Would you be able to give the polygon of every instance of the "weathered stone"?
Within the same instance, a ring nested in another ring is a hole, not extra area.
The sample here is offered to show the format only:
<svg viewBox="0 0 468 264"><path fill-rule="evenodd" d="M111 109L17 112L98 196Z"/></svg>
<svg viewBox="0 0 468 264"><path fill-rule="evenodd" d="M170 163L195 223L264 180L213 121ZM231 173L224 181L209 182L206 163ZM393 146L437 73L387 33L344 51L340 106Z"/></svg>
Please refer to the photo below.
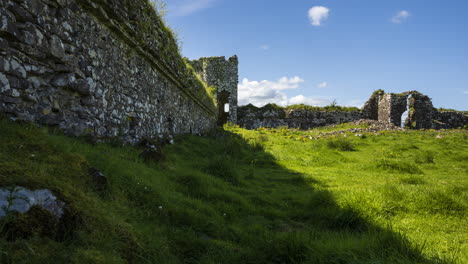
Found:
<svg viewBox="0 0 468 264"><path fill-rule="evenodd" d="M0 72L9 72L10 68L10 63L8 59L1 57L0 58Z"/></svg>
<svg viewBox="0 0 468 264"><path fill-rule="evenodd" d="M10 84L8 79L7 76L6 76L0 72L0 93L3 93L10 90L11 88L10 89Z"/></svg>
<svg viewBox="0 0 468 264"><path fill-rule="evenodd" d="M9 96L1 96L0 94L0 101L7 104L18 104L22 101L18 98L14 98Z"/></svg>
<svg viewBox="0 0 468 264"><path fill-rule="evenodd" d="M89 174L92 178L95 188L98 191L103 191L107 189L108 183L107 176L106 178L105 174L98 170L94 168L90 168L89 170Z"/></svg>
<svg viewBox="0 0 468 264"><path fill-rule="evenodd" d="M75 91L82 95L91 95L92 92L94 92L91 88L87 80L78 80L71 85L70 88Z"/></svg>
<svg viewBox="0 0 468 264"><path fill-rule="evenodd" d="M201 58L190 62L190 63L201 78L206 82L208 86L212 86L216 87L216 92L215 96L218 103L218 124L221 125L227 122L237 123L238 91L238 59L236 55L227 60L223 57L215 57ZM225 105L228 104L229 111L225 112Z"/></svg>
<svg viewBox="0 0 468 264"><path fill-rule="evenodd" d="M25 68L14 59L13 58L10 62L10 68L9 73L13 75L23 79L26 78L27 74Z"/></svg>
<svg viewBox="0 0 468 264"><path fill-rule="evenodd" d="M53 86L62 88L65 87L71 87L73 83L74 83L76 79L74 74L69 73L67 74L59 74L54 77L51 81L51 83Z"/></svg>
<svg viewBox="0 0 468 264"><path fill-rule="evenodd" d="M79 123L75 123L77 124L73 124L70 128L66 129L65 128L65 133L68 135L76 137L82 136L86 134L88 128L85 124Z"/></svg>
<svg viewBox="0 0 468 264"><path fill-rule="evenodd" d="M15 187L11 188L0 188L0 219L5 216L8 212L15 211L21 213L25 213L29 211L33 206L39 206L48 211L58 218L62 217L63 213L64 213L63 208L65 204L59 200L54 196L50 190L37 190L33 191L22 187Z"/></svg>
<svg viewBox="0 0 468 264"><path fill-rule="evenodd" d="M49 40L50 47L50 51L51 55L59 59L63 59L65 56L65 51L64 46L62 41L58 36L54 35L52 35L50 41Z"/></svg>
<svg viewBox="0 0 468 264"><path fill-rule="evenodd" d="M21 33L17 26L15 16L9 12L9 11L4 8L0 8L0 30L3 34L7 34L10 37L20 40L21 38Z"/></svg>
<svg viewBox="0 0 468 264"><path fill-rule="evenodd" d="M34 18L33 17L28 11L19 5L13 2L10 2L14 4L10 5L8 9L14 14L16 19L18 22L22 22L33 21Z"/></svg>
<svg viewBox="0 0 468 264"><path fill-rule="evenodd" d="M0 38L0 50L7 50L9 47L8 41L5 39L1 37Z"/></svg>
<svg viewBox="0 0 468 264"><path fill-rule="evenodd" d="M10 75L7 76L7 77L9 81L11 88L15 88L20 90L24 90L29 88L30 87L30 83L27 80Z"/></svg>
<svg viewBox="0 0 468 264"><path fill-rule="evenodd" d="M41 124L42 124L50 126L56 126L60 124L61 122L65 121L63 115L59 114L49 114L45 115L39 120Z"/></svg>
<svg viewBox="0 0 468 264"><path fill-rule="evenodd" d="M3 112L8 112L12 119L15 113L30 113L33 119L45 124L58 125L65 130L71 127L93 127L90 131L98 137L121 135L127 142L135 143L142 137L150 137L166 133L201 133L215 127L217 113L215 105L205 91L205 86L186 65L181 57L173 52L176 42L166 33L155 14L143 13L138 16L144 24L152 26L146 29L135 27L128 31L128 5L137 5L143 8L150 7L145 0L128 1L116 0L112 3L92 0L93 8L85 9L75 0L52 1L46 0L32 0L14 1L8 0L1 7L9 6L13 13L4 8L0 10L2 19L0 38L1 60L0 73L7 77L8 85L2 84L5 98L0 104ZM233 78L237 79L237 58L230 58L230 65ZM224 67L221 63L210 68L209 72L222 72ZM100 12L116 14L112 21ZM3 61L15 59L14 67ZM106 27L111 23L117 23L112 27ZM137 113L132 118L128 113ZM114 12L117 7L120 12Z"/></svg>

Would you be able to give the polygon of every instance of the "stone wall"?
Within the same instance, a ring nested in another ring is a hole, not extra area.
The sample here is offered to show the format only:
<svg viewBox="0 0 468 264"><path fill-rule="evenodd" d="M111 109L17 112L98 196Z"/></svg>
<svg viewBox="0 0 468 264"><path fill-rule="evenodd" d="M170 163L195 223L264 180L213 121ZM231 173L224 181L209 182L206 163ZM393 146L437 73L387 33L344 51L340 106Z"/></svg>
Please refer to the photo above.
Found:
<svg viewBox="0 0 468 264"><path fill-rule="evenodd" d="M385 93L382 89L373 93L362 109L354 111L346 110L329 111L330 107L321 108L304 106L302 107L291 107L285 108L270 104L260 108L250 105L239 107L238 111L239 115L238 124L243 127L250 129L255 129L261 127L273 127L286 126L291 128L306 129L329 125L338 124L355 121L361 119L367 119L376 120L396 126L401 127L403 114L408 110L408 117L404 122L403 126L415 129L428 128L456 128L468 126L468 116L462 112L438 111L433 107L431 99L427 96L415 91L411 91L399 94Z"/></svg>
<svg viewBox="0 0 468 264"><path fill-rule="evenodd" d="M379 97L378 106L378 118L377 120L390 123L396 126L401 126L401 118L403 114L407 109L407 95L388 94L384 94Z"/></svg>
<svg viewBox="0 0 468 264"><path fill-rule="evenodd" d="M363 118L361 111L320 111L304 109L286 109L272 105L268 105L258 108L252 105L239 107L239 118L238 123L239 125L248 129L255 129L261 127L273 127L286 126L290 128L305 129L309 129L322 126L337 124L355 121Z"/></svg>
<svg viewBox="0 0 468 264"><path fill-rule="evenodd" d="M228 121L233 123L237 123L238 99L237 100L238 92L238 59L236 55L226 60L225 57L212 57L202 58L190 62L194 69L209 86L215 87L215 97L217 98L218 108L219 123L222 124ZM224 110L224 105L229 103L229 111L227 114Z"/></svg>
<svg viewBox="0 0 468 264"><path fill-rule="evenodd" d="M364 117L390 123L396 126L402 126L414 129L449 128L456 128L468 125L468 116L462 112L452 112L448 111L440 112L433 107L432 100L426 95L422 94L417 91L410 91L399 94L387 93L379 90L371 96L369 100L365 105L363 109ZM402 114L408 110L408 117L402 123Z"/></svg>
<svg viewBox="0 0 468 264"><path fill-rule="evenodd" d="M459 112L451 111L436 111L434 112L433 113L433 128L438 129L461 128L468 128L468 113Z"/></svg>
<svg viewBox="0 0 468 264"><path fill-rule="evenodd" d="M145 136L151 137L162 134L201 133L214 127L217 119L217 110L213 98L208 95L206 84L198 78L191 67L187 67L177 51L177 46L172 36L147 0L1 0L0 5L0 111L12 119L32 121L61 128L69 134L78 135L89 133L101 137L122 137L125 141L133 143Z"/></svg>

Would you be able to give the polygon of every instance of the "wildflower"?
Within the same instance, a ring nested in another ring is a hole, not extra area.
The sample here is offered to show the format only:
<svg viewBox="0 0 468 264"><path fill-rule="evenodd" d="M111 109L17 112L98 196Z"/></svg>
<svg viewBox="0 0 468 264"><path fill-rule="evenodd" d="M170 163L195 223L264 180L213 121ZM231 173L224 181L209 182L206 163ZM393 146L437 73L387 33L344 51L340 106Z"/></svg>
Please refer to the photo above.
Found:
<svg viewBox="0 0 468 264"><path fill-rule="evenodd" d="M159 206L158 209L161 210L163 209L163 206Z"/></svg>
<svg viewBox="0 0 468 264"><path fill-rule="evenodd" d="M442 135L440 135L440 134L435 137L438 139L442 139L443 138Z"/></svg>

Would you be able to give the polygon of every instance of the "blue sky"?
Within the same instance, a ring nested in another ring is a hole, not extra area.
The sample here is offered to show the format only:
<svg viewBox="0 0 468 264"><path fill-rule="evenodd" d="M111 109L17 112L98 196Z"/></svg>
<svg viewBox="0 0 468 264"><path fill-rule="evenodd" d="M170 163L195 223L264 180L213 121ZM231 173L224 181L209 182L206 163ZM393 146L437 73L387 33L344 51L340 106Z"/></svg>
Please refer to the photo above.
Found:
<svg viewBox="0 0 468 264"><path fill-rule="evenodd" d="M390 93L417 90L430 96L435 107L447 107L468 111L468 0L447 0L443 1L421 0L295 0L287 1L267 0L167 0L168 13L166 19L169 25L177 31L183 42L183 55L192 59L208 56L230 56L235 54L239 56L240 104L251 103L260 105L270 102L282 104L304 103L318 105L325 105L336 99L339 104L361 106L374 90L383 89Z"/></svg>

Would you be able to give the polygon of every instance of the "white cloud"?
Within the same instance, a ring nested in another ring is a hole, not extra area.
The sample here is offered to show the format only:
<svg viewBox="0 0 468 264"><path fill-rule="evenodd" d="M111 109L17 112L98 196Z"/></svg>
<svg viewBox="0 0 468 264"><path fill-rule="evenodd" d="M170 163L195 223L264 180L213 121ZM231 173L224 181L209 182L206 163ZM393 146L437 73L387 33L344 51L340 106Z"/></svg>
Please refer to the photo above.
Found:
<svg viewBox="0 0 468 264"><path fill-rule="evenodd" d="M184 16L189 15L198 11L208 8L212 6L216 0L184 0L180 3L169 6L169 15L180 16Z"/></svg>
<svg viewBox="0 0 468 264"><path fill-rule="evenodd" d="M328 87L328 83L326 82L322 82L318 84L317 87L320 88L327 88Z"/></svg>
<svg viewBox="0 0 468 264"><path fill-rule="evenodd" d="M324 20L325 21L328 18L330 10L328 8L321 6L317 6L310 8L308 12L309 18L313 26L320 26Z"/></svg>
<svg viewBox="0 0 468 264"><path fill-rule="evenodd" d="M329 104L329 101L325 99L312 97L307 97L300 95L293 97L289 99L288 95L283 91L288 90L297 89L304 80L297 76L291 78L283 77L276 81L270 81L266 80L260 81L250 81L246 78L244 78L238 87L238 95L239 105L252 104L259 107L263 106L269 103L274 103L282 106L286 106L292 104L304 104L320 106Z"/></svg>
<svg viewBox="0 0 468 264"><path fill-rule="evenodd" d="M265 44L266 45L261 45L260 48L262 50L269 50L270 48L270 46Z"/></svg>
<svg viewBox="0 0 468 264"><path fill-rule="evenodd" d="M411 15L407 10L401 10L391 19L392 23L396 24L400 24L407 20Z"/></svg>
<svg viewBox="0 0 468 264"><path fill-rule="evenodd" d="M464 94L468 94L468 90L463 92Z"/></svg>

